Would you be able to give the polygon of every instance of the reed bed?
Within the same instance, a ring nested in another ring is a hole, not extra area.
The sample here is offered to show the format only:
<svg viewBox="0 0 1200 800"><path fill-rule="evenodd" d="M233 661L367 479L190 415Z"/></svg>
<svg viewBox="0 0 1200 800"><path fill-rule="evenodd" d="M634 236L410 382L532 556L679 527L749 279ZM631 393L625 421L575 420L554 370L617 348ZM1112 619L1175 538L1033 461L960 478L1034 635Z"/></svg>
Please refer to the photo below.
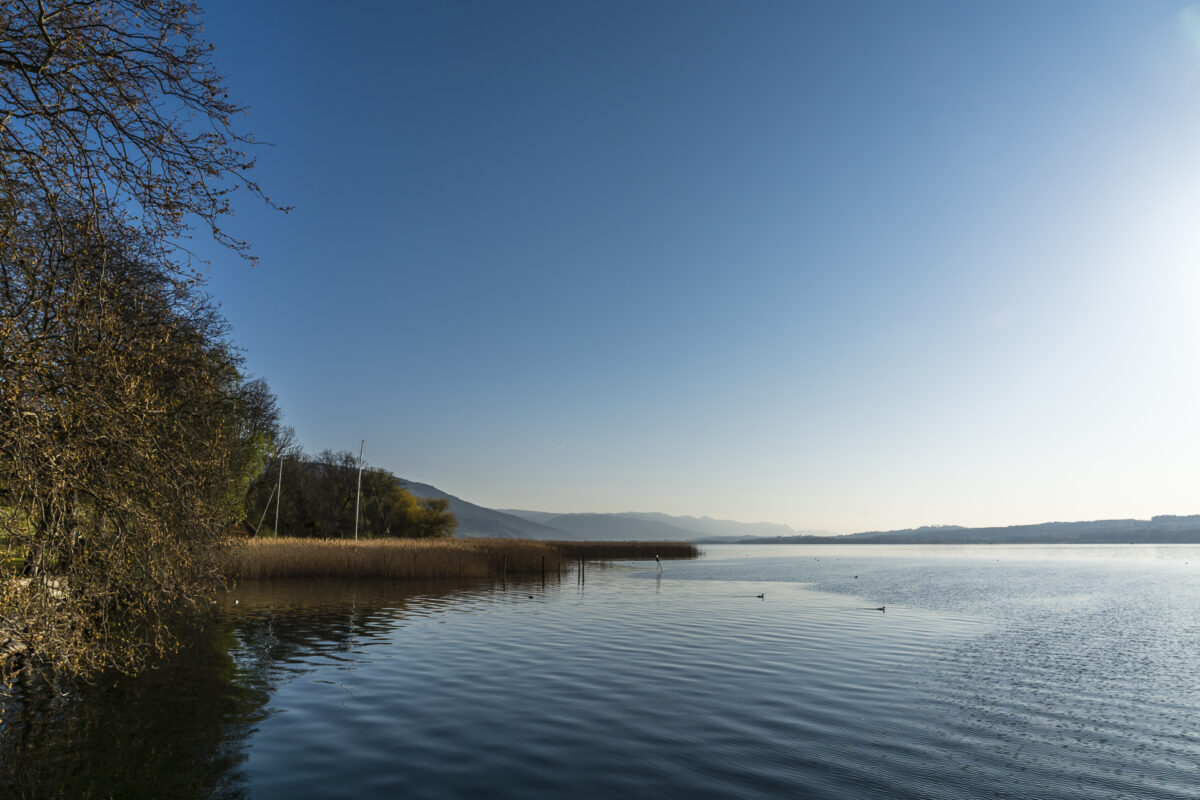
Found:
<svg viewBox="0 0 1200 800"><path fill-rule="evenodd" d="M543 543L559 549L568 559L615 560L649 560L658 557L665 559L681 559L698 558L701 554L700 548L688 542L591 541L547 541Z"/></svg>
<svg viewBox="0 0 1200 800"><path fill-rule="evenodd" d="M228 571L231 577L245 579L264 579L294 577L331 577L342 578L375 577L403 579L486 578L509 574L532 574L559 569L566 560L562 551L549 542L505 539L377 539L356 541L336 539L282 538L252 539L236 545L230 552Z"/></svg>

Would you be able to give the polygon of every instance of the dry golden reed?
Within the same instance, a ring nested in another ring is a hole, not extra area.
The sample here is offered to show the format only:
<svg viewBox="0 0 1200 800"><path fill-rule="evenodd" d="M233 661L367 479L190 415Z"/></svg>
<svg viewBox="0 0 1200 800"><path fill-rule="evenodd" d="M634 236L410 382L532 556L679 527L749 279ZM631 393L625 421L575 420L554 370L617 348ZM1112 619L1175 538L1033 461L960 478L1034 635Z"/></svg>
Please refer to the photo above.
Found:
<svg viewBox="0 0 1200 800"><path fill-rule="evenodd" d="M538 573L543 569L556 571L565 559L561 551L545 542L507 539L377 539L356 541L337 539L281 538L247 540L233 548L230 554L228 571L231 577L246 579L262 579L292 577L377 577L401 579L484 578L509 573Z"/></svg>
<svg viewBox="0 0 1200 800"><path fill-rule="evenodd" d="M612 559L695 558L701 553L693 544L678 542L584 542L501 539L408 539L392 538L354 541L339 539L287 538L265 538L243 541L230 550L227 571L232 578L261 579L296 577L331 577L342 578L377 577L401 579L486 578L505 574L538 574L541 570L554 571L577 559Z"/></svg>

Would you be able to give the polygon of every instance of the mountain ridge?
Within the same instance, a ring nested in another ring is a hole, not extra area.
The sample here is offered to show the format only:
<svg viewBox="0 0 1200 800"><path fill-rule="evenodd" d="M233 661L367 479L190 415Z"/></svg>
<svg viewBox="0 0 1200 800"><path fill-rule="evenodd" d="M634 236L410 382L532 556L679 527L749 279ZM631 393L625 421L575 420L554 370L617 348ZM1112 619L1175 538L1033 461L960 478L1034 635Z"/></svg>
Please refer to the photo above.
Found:
<svg viewBox="0 0 1200 800"><path fill-rule="evenodd" d="M973 528L950 525L888 531L871 531L830 537L812 536L780 537L742 540L738 543L766 543L913 544L1117 544L1121 543L1144 544L1200 543L1200 515L1156 515L1149 520L1123 519L1043 523Z"/></svg>
<svg viewBox="0 0 1200 800"><path fill-rule="evenodd" d="M784 524L765 522L749 523L703 517L670 515L659 512L623 512L603 513L595 512L563 513L545 512L520 509L502 509L506 513L572 532L582 537L598 537L614 539L658 540L669 541L701 541L716 538L736 538L762 536L831 535L823 531L798 531Z"/></svg>
<svg viewBox="0 0 1200 800"><path fill-rule="evenodd" d="M527 519L471 503L428 484L397 478L399 485L417 497L444 499L450 502L450 510L459 522L453 536L464 538L499 538L567 540L578 538L565 531L555 529Z"/></svg>
<svg viewBox="0 0 1200 800"><path fill-rule="evenodd" d="M659 512L562 513L517 509L491 509L474 504L427 484L398 478L399 484L417 496L447 499L460 524L454 535L466 538L487 537L574 540L690 541L694 542L763 544L810 543L866 544L871 543L912 544L1073 543L1200 543L1200 515L1156 515L1149 520L1123 519L1041 523L1006 526L969 527L946 525L836 535L821 531L798 531L784 524L764 522L747 523L703 517L670 515Z"/></svg>

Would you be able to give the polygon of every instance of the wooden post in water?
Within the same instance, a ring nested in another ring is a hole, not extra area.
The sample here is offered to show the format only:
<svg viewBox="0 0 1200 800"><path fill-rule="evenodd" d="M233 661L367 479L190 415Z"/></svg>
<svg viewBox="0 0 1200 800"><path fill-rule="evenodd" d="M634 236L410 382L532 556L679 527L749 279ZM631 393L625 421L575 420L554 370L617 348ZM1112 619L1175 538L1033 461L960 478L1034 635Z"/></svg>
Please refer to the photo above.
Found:
<svg viewBox="0 0 1200 800"><path fill-rule="evenodd" d="M541 582L544 589L545 583L545 556L543 555L541 559Z"/></svg>
<svg viewBox="0 0 1200 800"><path fill-rule="evenodd" d="M502 581L506 586L507 574L507 556L505 555L502 561Z"/></svg>

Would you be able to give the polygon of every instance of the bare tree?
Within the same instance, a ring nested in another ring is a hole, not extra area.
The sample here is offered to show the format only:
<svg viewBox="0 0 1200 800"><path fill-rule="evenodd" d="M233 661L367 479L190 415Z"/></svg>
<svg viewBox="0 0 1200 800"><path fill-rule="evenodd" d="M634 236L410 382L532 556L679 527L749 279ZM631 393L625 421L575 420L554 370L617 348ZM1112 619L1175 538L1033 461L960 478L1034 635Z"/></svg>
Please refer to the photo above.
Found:
<svg viewBox="0 0 1200 800"><path fill-rule="evenodd" d="M253 140L232 127L244 109L233 102L210 61L212 46L204 41L195 0L10 0L0 8L0 192L10 197L32 193L54 214L87 207L93 214L136 227L157 247L178 246L190 226L199 222L220 242L248 257L248 243L233 238L221 226L222 217L230 211L230 192L241 187L270 202L248 175L255 162L244 150Z"/></svg>
<svg viewBox="0 0 1200 800"><path fill-rule="evenodd" d="M233 127L243 109L230 100L214 68L194 0L10 0L0 6L0 544L7 548L0 571L19 563L23 575L0 574L0 654L17 647L58 673L87 675L109 667L131 672L174 644L171 622L198 605L220 577L221 545L232 523L242 517L247 488L275 453L278 415L267 385L243 378L240 357L225 340L225 322L197 286L202 282L184 242L194 227L206 228L217 241L248 258L248 247L221 228L233 192L241 188L271 203L248 175L254 161L243 152L253 140Z"/></svg>
<svg viewBox="0 0 1200 800"><path fill-rule="evenodd" d="M91 674L111 666L130 672L175 645L172 623L199 603L221 579L222 543L230 526L244 514L245 489L273 455L278 415L266 385L241 376L239 355L224 341L225 324L201 293L165 278L149 244L134 230L108 229L101 235L86 217L73 228L47 212L40 228L26 223L37 216L26 207L0 214L0 472L0 539L21 563L21 574L0 577L0 631L37 662L60 674Z"/></svg>

